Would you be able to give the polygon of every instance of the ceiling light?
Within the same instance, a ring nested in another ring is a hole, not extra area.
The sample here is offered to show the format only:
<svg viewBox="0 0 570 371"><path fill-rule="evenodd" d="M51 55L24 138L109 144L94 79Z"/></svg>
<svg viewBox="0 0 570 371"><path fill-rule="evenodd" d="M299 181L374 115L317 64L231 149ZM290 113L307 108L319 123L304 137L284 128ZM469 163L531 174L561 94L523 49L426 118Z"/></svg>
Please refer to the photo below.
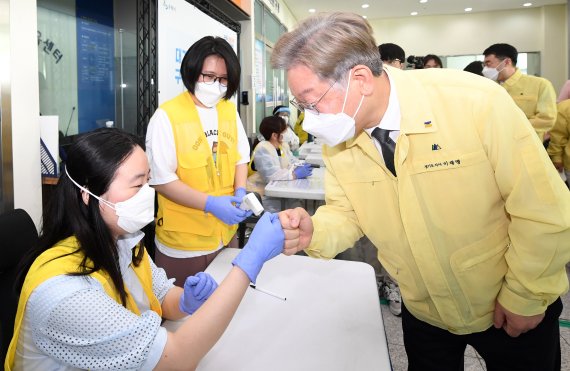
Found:
<svg viewBox="0 0 570 371"><path fill-rule="evenodd" d="M365 15L361 16L365 19L367 19L367 16Z"/></svg>
<svg viewBox="0 0 570 371"><path fill-rule="evenodd" d="M312 8L308 10L310 14L311 13L315 13L316 11L316 9Z"/></svg>
<svg viewBox="0 0 570 371"><path fill-rule="evenodd" d="M410 15L415 16L419 13L415 11L413 12L411 12Z"/></svg>
<svg viewBox="0 0 570 371"><path fill-rule="evenodd" d="M528 2L530 3L524 3L523 5L524 7L528 7L532 6L532 3Z"/></svg>
<svg viewBox="0 0 570 371"><path fill-rule="evenodd" d="M422 3L426 3L429 1L427 0L421 0L418 2Z"/></svg>
<svg viewBox="0 0 570 371"><path fill-rule="evenodd" d="M368 8L369 6L369 4L363 4L361 7L364 9Z"/></svg>
<svg viewBox="0 0 570 371"><path fill-rule="evenodd" d="M473 8L469 7L464 9L466 13L467 12L471 12L473 10L471 9Z"/></svg>

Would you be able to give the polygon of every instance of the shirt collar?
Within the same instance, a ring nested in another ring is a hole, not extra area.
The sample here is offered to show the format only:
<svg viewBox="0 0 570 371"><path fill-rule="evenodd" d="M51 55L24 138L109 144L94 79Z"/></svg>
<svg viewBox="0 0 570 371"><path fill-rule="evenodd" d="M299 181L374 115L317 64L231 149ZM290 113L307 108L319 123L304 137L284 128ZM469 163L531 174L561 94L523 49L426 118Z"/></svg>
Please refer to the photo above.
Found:
<svg viewBox="0 0 570 371"><path fill-rule="evenodd" d="M376 127L392 131L400 131L400 124L401 116L400 105L395 84L393 81L387 68L385 66L384 71L388 78L390 85L389 99L387 108L381 120L378 125L370 128L364 129L370 136L372 132Z"/></svg>
<svg viewBox="0 0 570 371"><path fill-rule="evenodd" d="M140 231L134 233L121 236L119 238L117 241L117 246L119 258L119 266L122 273L126 271L132 262L132 249L141 241L144 236L144 233Z"/></svg>

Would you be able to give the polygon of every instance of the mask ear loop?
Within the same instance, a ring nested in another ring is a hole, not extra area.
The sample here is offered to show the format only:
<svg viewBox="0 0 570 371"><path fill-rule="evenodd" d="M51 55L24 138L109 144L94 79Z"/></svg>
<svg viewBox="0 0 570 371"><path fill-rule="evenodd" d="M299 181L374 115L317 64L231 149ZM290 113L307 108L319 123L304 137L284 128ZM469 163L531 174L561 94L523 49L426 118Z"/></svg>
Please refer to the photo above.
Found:
<svg viewBox="0 0 570 371"><path fill-rule="evenodd" d="M343 104L341 112L344 113L344 110L348 95L349 87L350 87L351 77L351 70L349 70L348 82L346 90Z"/></svg>
<svg viewBox="0 0 570 371"><path fill-rule="evenodd" d="M81 190L87 193L97 199L101 202L110 207L115 210L115 208L114 204L110 203L109 201L105 200L100 197L95 195L92 193L86 188L78 184L69 174L67 170L67 167L65 167L65 172L67 176L72 182L75 186L76 186Z"/></svg>
<svg viewBox="0 0 570 371"><path fill-rule="evenodd" d="M349 87L350 87L351 75L351 71L349 71L349 77L347 87L343 104L342 111L340 112L344 113L344 110L348 95ZM358 106L357 109L352 117L354 119L359 111L360 108L363 102L364 96L365 95L362 95Z"/></svg>
<svg viewBox="0 0 570 371"><path fill-rule="evenodd" d="M507 61L506 60L506 58L504 59L497 65L496 69L498 73L502 72L502 70L506 67L506 63L503 62ZM505 64L503 66L501 70L498 69L498 68L501 63L503 63Z"/></svg>

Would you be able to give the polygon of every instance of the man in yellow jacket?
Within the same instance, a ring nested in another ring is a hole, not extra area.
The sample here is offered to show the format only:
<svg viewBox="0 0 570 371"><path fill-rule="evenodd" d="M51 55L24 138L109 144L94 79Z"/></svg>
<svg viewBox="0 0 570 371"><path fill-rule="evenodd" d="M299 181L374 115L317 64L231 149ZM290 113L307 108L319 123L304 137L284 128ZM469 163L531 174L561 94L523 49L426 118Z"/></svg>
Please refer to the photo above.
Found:
<svg viewBox="0 0 570 371"><path fill-rule="evenodd" d="M551 137L548 148L548 153L555 167L559 171L564 171L566 177L566 181L570 186L570 99L566 99L557 104L558 112L557 120L554 127L550 132Z"/></svg>
<svg viewBox="0 0 570 371"><path fill-rule="evenodd" d="M498 82L504 87L520 109L524 112L540 139L544 141L544 134L552 128L556 120L556 94L551 82L543 78L524 74L516 67L518 55L516 48L508 44L501 43L492 45L483 52L485 56L483 74L484 76Z"/></svg>
<svg viewBox="0 0 570 371"><path fill-rule="evenodd" d="M403 299L402 323L409 370L456 370L462 363L466 345L471 344L485 360L489 369L560 370L560 352L558 318L562 309L560 296L569 289L565 266L570 259L570 194L556 172L527 118L499 85L466 72L440 69L405 71L382 66L370 25L358 15L342 13L318 14L300 24L297 29L282 36L275 46L271 60L274 68L286 69L295 107L305 110L304 129L324 141L326 205L320 207L312 218L301 208L281 212L280 217L286 236L285 253L291 254L304 249L310 256L329 259L350 247L365 234L378 249L378 258L389 274L398 281Z"/></svg>

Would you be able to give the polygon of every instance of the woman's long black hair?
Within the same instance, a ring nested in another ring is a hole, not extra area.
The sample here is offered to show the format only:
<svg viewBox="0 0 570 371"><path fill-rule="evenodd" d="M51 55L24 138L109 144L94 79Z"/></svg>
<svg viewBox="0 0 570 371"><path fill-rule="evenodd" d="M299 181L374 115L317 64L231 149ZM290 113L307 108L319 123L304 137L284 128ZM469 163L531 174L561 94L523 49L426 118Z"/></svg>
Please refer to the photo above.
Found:
<svg viewBox="0 0 570 371"><path fill-rule="evenodd" d="M42 253L68 237L75 236L79 243L78 251L84 255L79 272L72 275L87 275L100 270L107 272L120 295L123 306L125 306L127 296L118 263L119 259L116 242L101 215L99 201L94 197L89 197L87 205L83 201L82 192L69 178L63 170L54 193L44 213L41 232L38 246L23 260L16 288L21 289L26 274L34 260ZM144 142L135 136L116 128L101 128L79 136L69 149L66 167L69 174L76 182L98 196L105 193L114 179L116 171L137 146L144 148ZM133 250L133 264L139 265L145 250L141 247ZM94 263L92 267L86 264L88 258Z"/></svg>

